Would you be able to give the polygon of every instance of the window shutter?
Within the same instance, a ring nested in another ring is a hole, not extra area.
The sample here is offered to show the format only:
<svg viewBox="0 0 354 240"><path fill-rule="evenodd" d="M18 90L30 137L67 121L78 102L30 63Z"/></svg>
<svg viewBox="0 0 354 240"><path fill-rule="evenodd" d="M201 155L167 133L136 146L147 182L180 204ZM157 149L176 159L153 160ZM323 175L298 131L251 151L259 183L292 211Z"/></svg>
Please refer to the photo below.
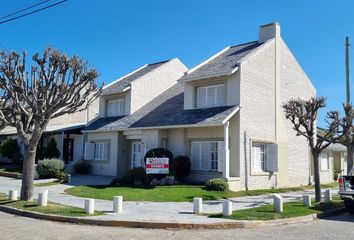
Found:
<svg viewBox="0 0 354 240"><path fill-rule="evenodd" d="M104 160L108 160L109 154L109 143L104 143L103 146L103 158Z"/></svg>
<svg viewBox="0 0 354 240"><path fill-rule="evenodd" d="M218 172L223 172L224 169L225 159L226 161L225 156L225 145L224 141L218 141Z"/></svg>
<svg viewBox="0 0 354 240"><path fill-rule="evenodd" d="M199 170L200 168L200 143L194 142L192 142L191 145L191 152L192 168L194 170Z"/></svg>
<svg viewBox="0 0 354 240"><path fill-rule="evenodd" d="M207 90L206 94L207 96L206 106L210 107L215 106L216 98L216 87L208 87Z"/></svg>
<svg viewBox="0 0 354 240"><path fill-rule="evenodd" d="M268 172L278 172L278 145L276 144L267 144L266 146L266 150L265 169Z"/></svg>
<svg viewBox="0 0 354 240"><path fill-rule="evenodd" d="M209 170L210 168L210 147L209 142L201 142L201 170Z"/></svg>
<svg viewBox="0 0 354 240"><path fill-rule="evenodd" d="M117 115L125 115L125 103L124 99L120 99L119 104L119 114Z"/></svg>
<svg viewBox="0 0 354 240"><path fill-rule="evenodd" d="M94 158L94 152L95 144L93 143L85 143L84 155L84 159L87 160L93 160Z"/></svg>
<svg viewBox="0 0 354 240"><path fill-rule="evenodd" d="M223 85L219 85L221 86L217 86L216 91L216 101L215 105L218 106L224 106L225 104L225 86Z"/></svg>
<svg viewBox="0 0 354 240"><path fill-rule="evenodd" d="M198 87L197 90L197 108L202 108L206 106L207 91L206 87Z"/></svg>
<svg viewBox="0 0 354 240"><path fill-rule="evenodd" d="M112 101L108 101L107 104L107 116L110 117L108 116L113 116L113 112L114 106L112 105L114 105Z"/></svg>

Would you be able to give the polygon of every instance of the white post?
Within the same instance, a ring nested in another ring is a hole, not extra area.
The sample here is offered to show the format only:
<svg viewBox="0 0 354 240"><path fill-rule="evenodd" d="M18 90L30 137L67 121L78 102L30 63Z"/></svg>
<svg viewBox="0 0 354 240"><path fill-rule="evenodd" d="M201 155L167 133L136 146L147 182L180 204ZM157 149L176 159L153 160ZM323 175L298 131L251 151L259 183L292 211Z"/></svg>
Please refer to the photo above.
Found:
<svg viewBox="0 0 354 240"><path fill-rule="evenodd" d="M116 213L122 213L123 209L123 196L116 196L114 197L113 208L113 212Z"/></svg>
<svg viewBox="0 0 354 240"><path fill-rule="evenodd" d="M224 125L224 136L225 154L225 160L223 172L223 177L225 178L229 178L230 174L230 166L229 168L230 163L230 159L229 144L229 121L227 121Z"/></svg>
<svg viewBox="0 0 354 240"><path fill-rule="evenodd" d="M37 204L40 206L47 206L48 198L48 190L46 190L38 194Z"/></svg>
<svg viewBox="0 0 354 240"><path fill-rule="evenodd" d="M232 215L232 201L227 200L223 202L223 216L228 216Z"/></svg>
<svg viewBox="0 0 354 240"><path fill-rule="evenodd" d="M310 207L311 207L311 195L310 194L307 194L303 195L303 202L305 206Z"/></svg>
<svg viewBox="0 0 354 240"><path fill-rule="evenodd" d="M61 146L60 159L63 160L63 156L64 146L64 131L62 131L61 134Z"/></svg>
<svg viewBox="0 0 354 240"><path fill-rule="evenodd" d="M283 201L282 197L278 194L274 194L273 196L274 202L274 211L278 213L284 212L283 211Z"/></svg>
<svg viewBox="0 0 354 240"><path fill-rule="evenodd" d="M88 214L93 214L94 212L94 201L96 200L92 199L86 199L85 202L85 212Z"/></svg>
<svg viewBox="0 0 354 240"><path fill-rule="evenodd" d="M66 182L71 183L71 174L68 174L67 177L68 177L68 181Z"/></svg>
<svg viewBox="0 0 354 240"><path fill-rule="evenodd" d="M332 196L331 189L327 189L326 191L325 189L324 196L324 201L327 202L331 202L332 200Z"/></svg>
<svg viewBox="0 0 354 240"><path fill-rule="evenodd" d="M194 198L193 201L193 213L196 214L201 214L203 212L202 207L202 198Z"/></svg>
<svg viewBox="0 0 354 240"><path fill-rule="evenodd" d="M14 201L18 200L18 191L16 190L10 190L9 193L9 200Z"/></svg>

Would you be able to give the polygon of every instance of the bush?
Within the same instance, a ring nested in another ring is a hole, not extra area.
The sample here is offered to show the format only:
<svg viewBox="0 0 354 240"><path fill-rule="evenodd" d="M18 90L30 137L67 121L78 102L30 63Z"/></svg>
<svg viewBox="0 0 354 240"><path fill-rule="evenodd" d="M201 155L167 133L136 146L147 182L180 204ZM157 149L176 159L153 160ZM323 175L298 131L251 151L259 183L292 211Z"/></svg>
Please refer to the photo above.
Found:
<svg viewBox="0 0 354 240"><path fill-rule="evenodd" d="M12 162L18 164L22 159L22 155L20 154L20 150L17 140L11 139L7 139L1 143L0 148L0 152L1 154L9 159L11 159Z"/></svg>
<svg viewBox="0 0 354 240"><path fill-rule="evenodd" d="M173 167L175 176L178 181L184 181L189 175L191 171L191 161L189 157L187 156L178 156L174 159L173 163Z"/></svg>
<svg viewBox="0 0 354 240"><path fill-rule="evenodd" d="M44 148L42 154L43 158L51 159L52 158L58 158L60 156L60 152L57 147L57 144L54 138L51 138L48 143L47 147Z"/></svg>
<svg viewBox="0 0 354 240"><path fill-rule="evenodd" d="M54 178L59 174L64 171L64 162L58 159L46 159L39 161L39 162L37 166L37 170L40 178Z"/></svg>
<svg viewBox="0 0 354 240"><path fill-rule="evenodd" d="M214 178L209 180L208 180L205 186L207 190L218 191L227 191L228 189L228 184L226 180L227 179L221 178Z"/></svg>
<svg viewBox="0 0 354 240"><path fill-rule="evenodd" d="M56 178L58 179L60 183L67 183L68 181L68 174L66 172L62 171L62 172L56 174L55 178Z"/></svg>
<svg viewBox="0 0 354 240"><path fill-rule="evenodd" d="M74 167L76 173L81 174L88 174L90 172L91 168L91 166L87 161L81 160L81 161L75 164Z"/></svg>
<svg viewBox="0 0 354 240"><path fill-rule="evenodd" d="M334 181L337 181L340 174L341 174L342 170L338 169L334 169Z"/></svg>
<svg viewBox="0 0 354 240"><path fill-rule="evenodd" d="M154 178L150 175L147 175L144 167L137 167L139 168L134 168L130 170L125 178L125 182L128 184L135 185L149 185L151 181Z"/></svg>

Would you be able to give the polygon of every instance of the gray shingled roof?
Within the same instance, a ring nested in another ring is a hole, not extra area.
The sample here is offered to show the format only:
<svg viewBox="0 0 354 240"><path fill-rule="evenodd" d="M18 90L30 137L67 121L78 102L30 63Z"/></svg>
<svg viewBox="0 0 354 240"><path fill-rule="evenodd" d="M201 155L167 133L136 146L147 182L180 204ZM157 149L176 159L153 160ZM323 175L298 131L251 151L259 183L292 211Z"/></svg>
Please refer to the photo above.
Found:
<svg viewBox="0 0 354 240"><path fill-rule="evenodd" d="M163 64L169 61L168 59L167 61L165 61L149 64L143 67L139 70L130 75L127 75L127 76L112 84L102 90L102 94L109 94L114 93L121 92L126 88L130 86L130 83L144 75L148 73L157 68Z"/></svg>
<svg viewBox="0 0 354 240"><path fill-rule="evenodd" d="M114 121L110 121L105 118L102 118L97 120L82 130L85 131L100 130L104 131L115 130L122 130L132 128L165 127L168 127L188 125L218 125L238 107L236 106L228 106L204 109L186 110L183 109L184 105L183 103L184 99L183 84L177 83L175 85L129 116L121 117Z"/></svg>
<svg viewBox="0 0 354 240"><path fill-rule="evenodd" d="M338 151L347 151L347 149L343 144L337 143L333 143L329 145L327 149L327 150Z"/></svg>
<svg viewBox="0 0 354 240"><path fill-rule="evenodd" d="M257 41L253 41L255 42L251 42L238 45L232 46L224 52L219 55L205 64L202 65L181 78L179 81L182 82L213 77L228 75L232 74L232 71L237 67L240 60L250 53L259 46L262 44Z"/></svg>

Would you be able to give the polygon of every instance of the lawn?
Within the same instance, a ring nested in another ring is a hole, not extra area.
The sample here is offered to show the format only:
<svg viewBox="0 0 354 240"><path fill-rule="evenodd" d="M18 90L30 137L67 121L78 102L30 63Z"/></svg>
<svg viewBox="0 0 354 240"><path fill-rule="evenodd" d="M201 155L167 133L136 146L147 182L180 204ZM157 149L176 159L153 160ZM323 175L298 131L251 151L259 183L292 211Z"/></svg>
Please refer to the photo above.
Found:
<svg viewBox="0 0 354 240"><path fill-rule="evenodd" d="M0 172L12 173L16 173L21 174L22 172L22 166L16 165L0 165Z"/></svg>
<svg viewBox="0 0 354 240"><path fill-rule="evenodd" d="M37 183L33 185L36 187L46 187L55 185L59 185L61 183L58 181L54 181L52 182Z"/></svg>
<svg viewBox="0 0 354 240"><path fill-rule="evenodd" d="M49 202L47 206L45 207L38 206L35 201L25 202L27 201L12 201L8 200L5 194L0 194L0 205L8 206L19 209L24 210L40 213L47 214L65 216L79 217L92 216L102 215L104 213L97 211L95 211L95 213L90 215L85 213L83 209L75 207L58 204Z"/></svg>
<svg viewBox="0 0 354 240"><path fill-rule="evenodd" d="M333 201L329 203L321 203L317 204L313 203L313 206L309 208L309 207L304 206L302 201L284 203L283 208L283 213L274 213L274 205L266 205L258 207L233 211L232 215L228 217L223 217L225 218L237 220L271 220L276 219L296 217L325 212L331 210L338 208L344 207L343 203L338 196L333 198ZM223 218L222 213L218 214L210 214L209 217L214 218Z"/></svg>
<svg viewBox="0 0 354 240"><path fill-rule="evenodd" d="M99 199L112 200L114 196L122 195L125 201L142 201L165 202L180 202L191 201L195 197L201 197L205 200L214 200L248 196L253 196L265 194L280 193L295 191L300 191L305 189L305 187L291 188L269 189L256 190L232 192L232 191L221 192L215 191L207 191L203 185L179 185L167 186L145 187L127 187L106 185L108 186L80 186L67 189L64 191L68 194L81 197Z"/></svg>

